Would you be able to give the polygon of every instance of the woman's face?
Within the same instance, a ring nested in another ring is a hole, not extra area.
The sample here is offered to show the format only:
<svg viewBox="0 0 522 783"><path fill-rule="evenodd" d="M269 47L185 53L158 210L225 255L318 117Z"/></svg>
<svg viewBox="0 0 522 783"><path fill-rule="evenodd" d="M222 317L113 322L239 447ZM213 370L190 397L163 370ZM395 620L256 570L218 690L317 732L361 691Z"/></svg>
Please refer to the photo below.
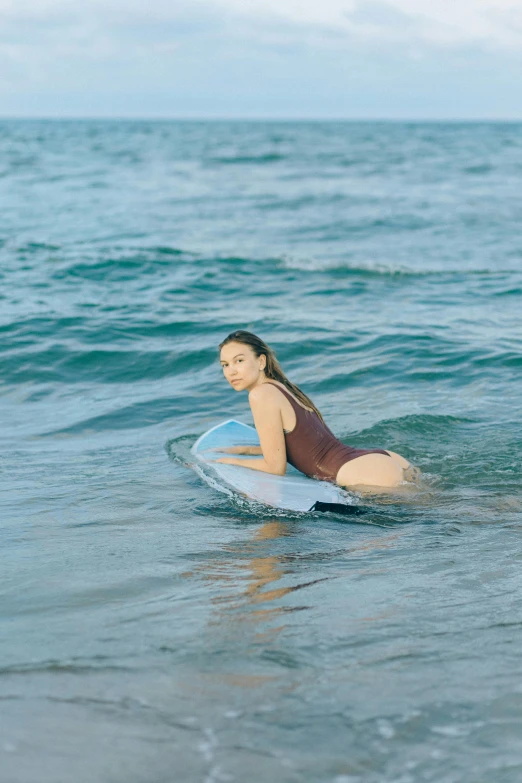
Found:
<svg viewBox="0 0 522 783"><path fill-rule="evenodd" d="M220 354L220 360L224 375L226 379L236 391L245 390L249 391L255 386L262 382L265 376L263 371L266 364L266 359L264 355L257 357L250 346L241 343L231 342L222 347Z"/></svg>

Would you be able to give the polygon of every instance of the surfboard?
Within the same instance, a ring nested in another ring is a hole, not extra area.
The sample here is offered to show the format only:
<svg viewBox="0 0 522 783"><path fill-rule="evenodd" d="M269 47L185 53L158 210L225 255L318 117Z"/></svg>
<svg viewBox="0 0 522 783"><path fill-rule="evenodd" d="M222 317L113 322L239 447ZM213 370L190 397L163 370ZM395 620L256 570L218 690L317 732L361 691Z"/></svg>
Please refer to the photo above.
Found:
<svg viewBox="0 0 522 783"><path fill-rule="evenodd" d="M194 467L200 467L199 474L214 488L235 493L270 507L283 510L299 512L316 511L330 511L346 514L363 514L363 509L355 504L354 498L335 484L310 478L301 473L288 464L286 473L283 477L245 467L216 462L219 457L227 455L218 453L215 449L226 449L233 446L259 445L259 439L255 428L235 420L231 419L213 427L198 438L191 450L197 461Z"/></svg>

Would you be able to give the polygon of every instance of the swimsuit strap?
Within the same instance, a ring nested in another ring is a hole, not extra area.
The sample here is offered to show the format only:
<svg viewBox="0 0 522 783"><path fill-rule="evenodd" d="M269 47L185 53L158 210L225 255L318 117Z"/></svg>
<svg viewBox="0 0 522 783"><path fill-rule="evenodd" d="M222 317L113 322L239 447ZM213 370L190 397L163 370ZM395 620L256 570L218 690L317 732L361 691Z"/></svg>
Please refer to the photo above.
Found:
<svg viewBox="0 0 522 783"><path fill-rule="evenodd" d="M286 387L279 386L279 384L271 381L266 381L266 383L270 383L284 393L284 394L291 403L297 405L299 409L305 412L312 413L315 411L304 407L290 392Z"/></svg>

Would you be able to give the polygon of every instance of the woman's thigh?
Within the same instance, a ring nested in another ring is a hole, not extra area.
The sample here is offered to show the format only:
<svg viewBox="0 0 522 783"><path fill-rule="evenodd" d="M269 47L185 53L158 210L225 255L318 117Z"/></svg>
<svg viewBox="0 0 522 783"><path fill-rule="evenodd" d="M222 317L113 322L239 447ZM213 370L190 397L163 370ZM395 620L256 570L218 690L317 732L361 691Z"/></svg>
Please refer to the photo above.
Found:
<svg viewBox="0 0 522 783"><path fill-rule="evenodd" d="M340 486L351 487L363 485L386 487L396 487L403 481L404 472L397 460L383 454L368 454L356 458L344 464L337 473L336 481Z"/></svg>

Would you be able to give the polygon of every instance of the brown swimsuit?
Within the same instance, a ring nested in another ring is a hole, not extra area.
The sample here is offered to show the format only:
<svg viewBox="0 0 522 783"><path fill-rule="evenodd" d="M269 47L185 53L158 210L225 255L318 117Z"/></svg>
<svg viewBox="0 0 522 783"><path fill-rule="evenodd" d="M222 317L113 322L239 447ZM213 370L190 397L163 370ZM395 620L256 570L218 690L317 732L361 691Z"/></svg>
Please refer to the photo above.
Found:
<svg viewBox="0 0 522 783"><path fill-rule="evenodd" d="M309 411L296 401L290 392L278 384L274 384L286 396L295 411L296 419L296 424L293 430L289 432L284 430L286 447L287 460L297 469L308 476L323 480L335 482L338 471L346 463L358 457L375 453L390 456L386 451L379 449L356 449L342 443L333 434L314 411Z"/></svg>

